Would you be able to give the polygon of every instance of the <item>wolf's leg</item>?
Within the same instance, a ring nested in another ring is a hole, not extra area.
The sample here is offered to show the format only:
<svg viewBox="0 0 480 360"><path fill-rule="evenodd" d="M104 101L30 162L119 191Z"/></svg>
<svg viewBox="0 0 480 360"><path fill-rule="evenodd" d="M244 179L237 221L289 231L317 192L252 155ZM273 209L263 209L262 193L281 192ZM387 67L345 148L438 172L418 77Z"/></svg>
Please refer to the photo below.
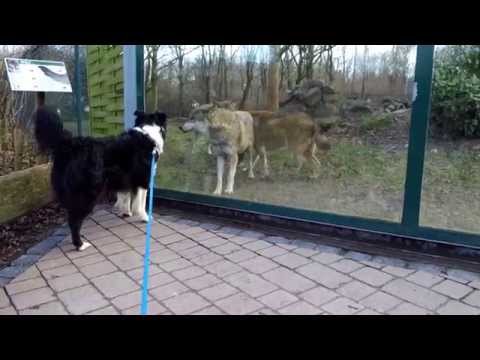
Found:
<svg viewBox="0 0 480 360"><path fill-rule="evenodd" d="M235 176L238 162L238 154L234 154L229 157L229 168L227 181L227 185L225 191L226 194L233 194Z"/></svg>
<svg viewBox="0 0 480 360"><path fill-rule="evenodd" d="M270 175L269 167L268 163L267 152L265 146L262 146L261 150L262 158L263 156L264 170L264 177L269 177Z"/></svg>
<svg viewBox="0 0 480 360"><path fill-rule="evenodd" d="M253 154L254 156L253 151L254 151L252 147L250 147L249 150L249 173L248 178L253 179L255 177L254 175L254 171Z"/></svg>
<svg viewBox="0 0 480 360"><path fill-rule="evenodd" d="M221 156L217 156L217 185L215 191L212 193L215 195L221 195L222 191L223 174L224 172L225 159Z"/></svg>

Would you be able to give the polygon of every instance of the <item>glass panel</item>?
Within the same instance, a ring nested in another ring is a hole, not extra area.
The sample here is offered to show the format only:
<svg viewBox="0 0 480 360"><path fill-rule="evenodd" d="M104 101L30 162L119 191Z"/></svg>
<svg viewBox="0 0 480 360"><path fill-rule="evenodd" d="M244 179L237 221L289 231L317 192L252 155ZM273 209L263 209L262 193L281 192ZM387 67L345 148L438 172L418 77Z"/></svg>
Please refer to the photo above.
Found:
<svg viewBox="0 0 480 360"><path fill-rule="evenodd" d="M220 45L191 46L185 45L149 46L145 48L146 98L147 110L159 109L171 115L165 151L160 161L157 185L161 188L226 197L291 207L400 222L402 208L411 107L416 46L392 45L338 45L242 46ZM217 183L217 163L225 165L221 187ZM231 174L229 168L234 168L238 153L239 157L236 175ZM272 104L278 104L278 109L271 113ZM234 179L233 190L228 176ZM253 148L252 159L249 150L250 144ZM248 170L253 159L253 171Z"/></svg>
<svg viewBox="0 0 480 360"><path fill-rule="evenodd" d="M480 79L480 45L453 45L451 46L436 46L435 51L434 73L429 136L425 163L420 224L426 226L476 233L480 233Z"/></svg>

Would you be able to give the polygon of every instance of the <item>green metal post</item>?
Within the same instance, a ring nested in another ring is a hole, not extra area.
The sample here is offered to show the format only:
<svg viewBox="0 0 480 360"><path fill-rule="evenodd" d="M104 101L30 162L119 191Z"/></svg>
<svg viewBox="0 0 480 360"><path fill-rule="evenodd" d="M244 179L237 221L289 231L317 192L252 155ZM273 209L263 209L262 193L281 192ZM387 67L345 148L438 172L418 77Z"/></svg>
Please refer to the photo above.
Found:
<svg viewBox="0 0 480 360"><path fill-rule="evenodd" d="M145 109L144 83L144 45L136 45L135 49L136 61L136 73L137 95L137 106L138 110L144 111Z"/></svg>
<svg viewBox="0 0 480 360"><path fill-rule="evenodd" d="M402 220L402 225L409 229L418 228L419 222L424 165L424 161L427 137L430 112L431 88L433 69L434 45L419 45L417 48L417 55L415 73L416 97L412 105L412 110L408 151L406 176Z"/></svg>
<svg viewBox="0 0 480 360"><path fill-rule="evenodd" d="M75 115L77 123L77 135L80 136L82 135L82 111L81 88L81 81L80 62L79 49L79 45L75 45L74 48L74 99Z"/></svg>

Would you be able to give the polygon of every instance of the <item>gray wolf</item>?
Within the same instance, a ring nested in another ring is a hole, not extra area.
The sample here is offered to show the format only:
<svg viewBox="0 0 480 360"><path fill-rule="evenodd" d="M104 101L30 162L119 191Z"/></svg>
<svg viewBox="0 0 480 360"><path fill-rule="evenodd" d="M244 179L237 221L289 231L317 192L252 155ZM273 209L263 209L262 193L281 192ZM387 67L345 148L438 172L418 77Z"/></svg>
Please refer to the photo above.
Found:
<svg viewBox="0 0 480 360"><path fill-rule="evenodd" d="M217 184L213 194L218 195L222 194L223 184L223 177L226 164L228 168L227 181L225 189L225 194L232 194L234 190L234 184L237 167L239 162L248 151L249 155L249 178L254 178L253 167L254 137L253 120L250 114L244 111L236 111L228 108L220 107L215 103L196 106L191 112L189 118L180 128L183 132L188 132L192 131L198 134L207 136L209 141L209 147L208 152L216 157L217 163Z"/></svg>
<svg viewBox="0 0 480 360"><path fill-rule="evenodd" d="M40 151L51 154L53 158L53 166L51 176L53 189L60 203L66 210L73 244L78 251L86 250L91 244L81 239L80 232L83 221L92 211L96 202L102 194L119 193L117 203L127 215L137 215L144 221L149 220L146 211L146 194L150 176L152 153L157 159L163 152L164 142L166 138L167 115L159 112L148 114L136 111L135 127L115 137L98 138L86 137L73 137L69 131L65 130L57 113L41 106L34 115L35 125L35 135Z"/></svg>

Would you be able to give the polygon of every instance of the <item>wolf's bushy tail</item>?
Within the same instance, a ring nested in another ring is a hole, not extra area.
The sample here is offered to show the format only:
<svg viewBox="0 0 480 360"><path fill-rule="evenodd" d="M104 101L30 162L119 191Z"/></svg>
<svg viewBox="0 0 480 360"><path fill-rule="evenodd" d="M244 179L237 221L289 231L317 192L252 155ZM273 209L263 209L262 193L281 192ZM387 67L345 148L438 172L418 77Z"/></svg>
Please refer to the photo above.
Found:
<svg viewBox="0 0 480 360"><path fill-rule="evenodd" d="M55 151L64 141L72 138L72 134L68 131L64 129L60 118L58 114L50 109L42 107L37 110L34 115L35 135L36 140L39 146L39 151L48 153Z"/></svg>

